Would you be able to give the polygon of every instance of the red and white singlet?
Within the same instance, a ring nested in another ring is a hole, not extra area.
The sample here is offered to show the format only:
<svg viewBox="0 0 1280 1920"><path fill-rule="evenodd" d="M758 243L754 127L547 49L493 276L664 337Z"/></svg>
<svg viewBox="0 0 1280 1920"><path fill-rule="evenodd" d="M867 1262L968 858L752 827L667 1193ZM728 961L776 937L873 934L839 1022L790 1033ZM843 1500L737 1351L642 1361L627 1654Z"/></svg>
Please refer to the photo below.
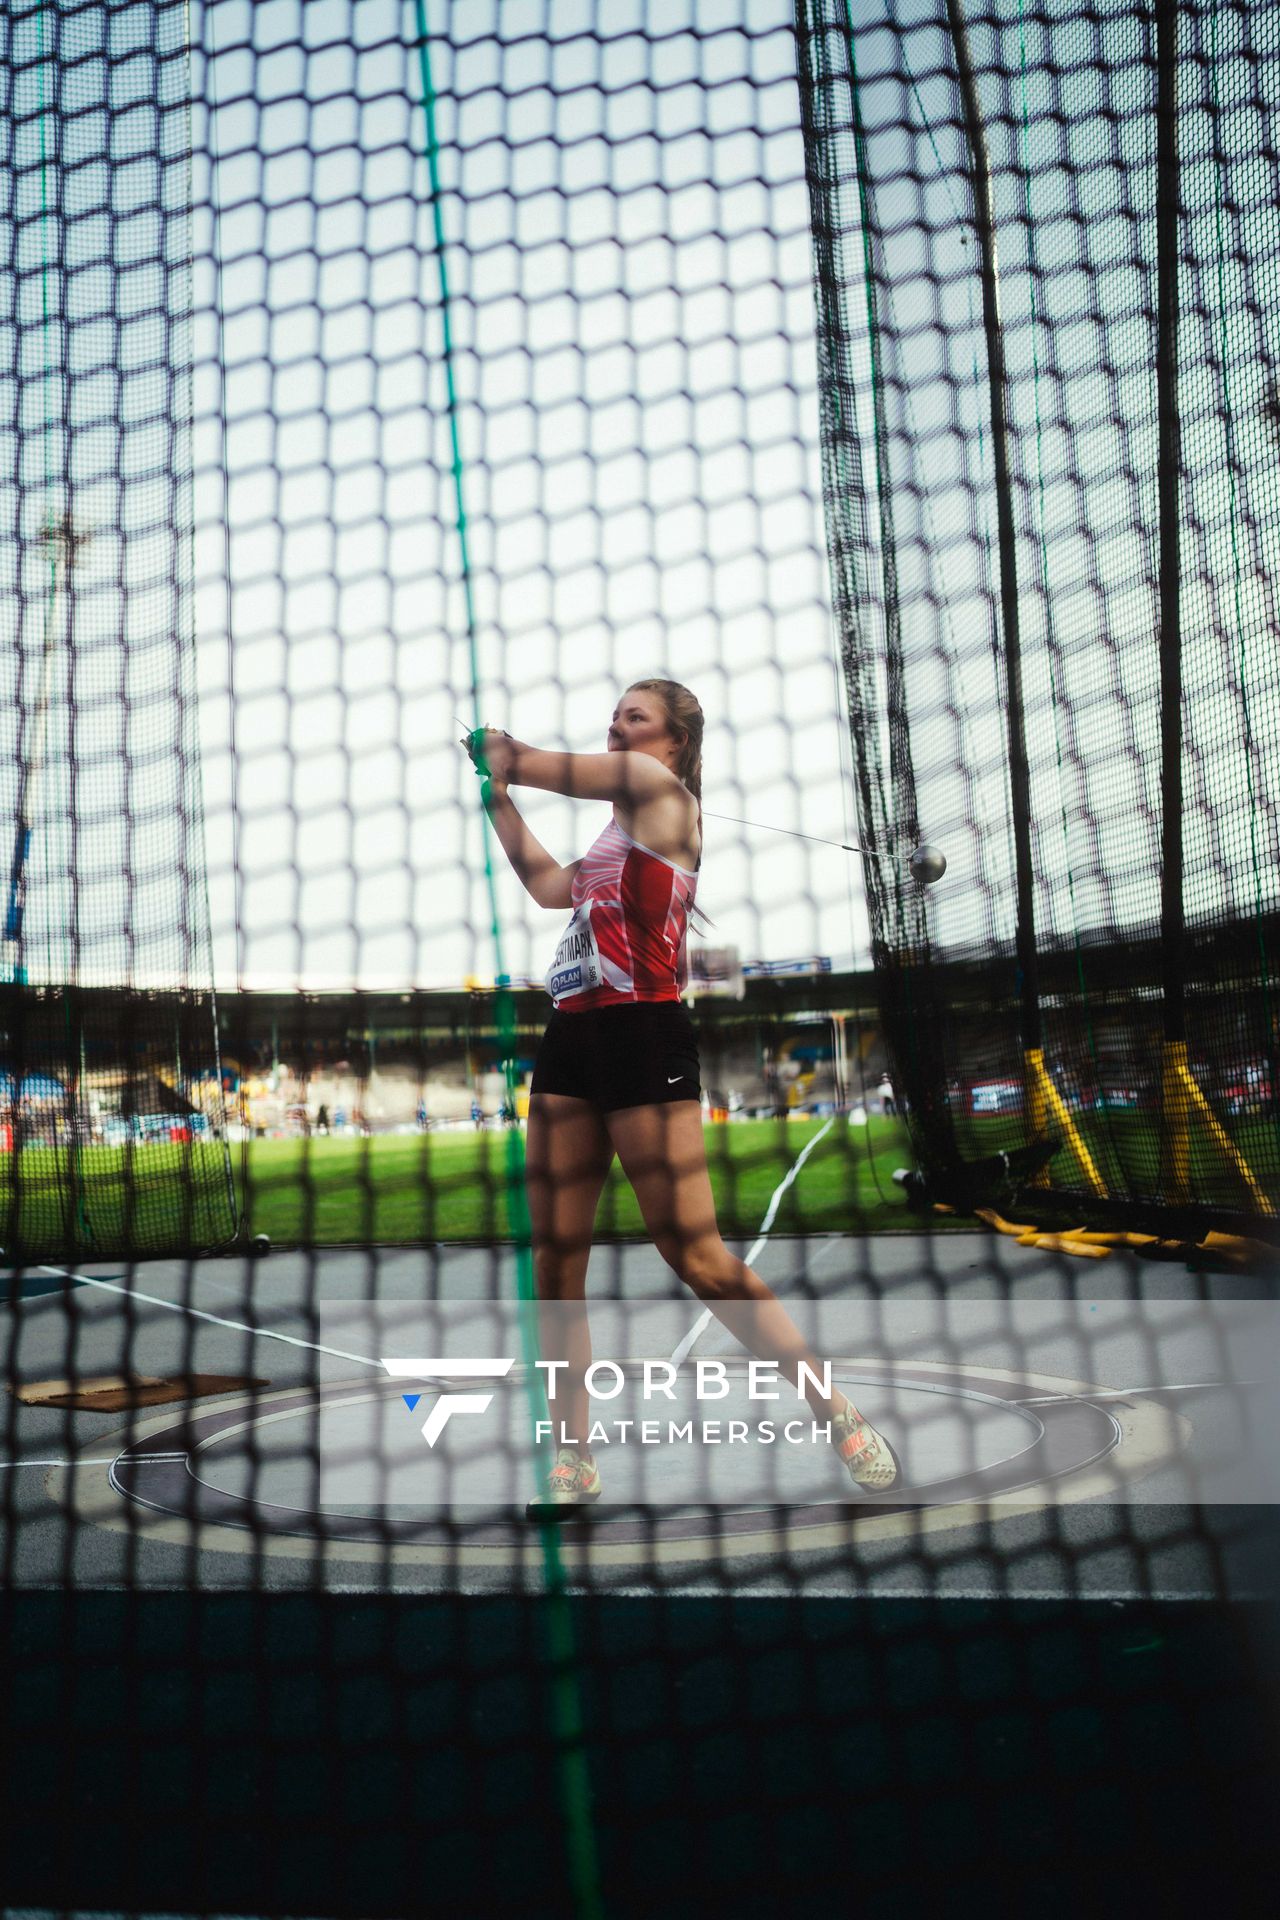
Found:
<svg viewBox="0 0 1280 1920"><path fill-rule="evenodd" d="M615 1005L679 1000L687 978L686 941L688 915L696 893L697 875L649 851L611 820L583 859L572 883L573 917L561 939L545 983L557 1009L576 1011Z"/></svg>

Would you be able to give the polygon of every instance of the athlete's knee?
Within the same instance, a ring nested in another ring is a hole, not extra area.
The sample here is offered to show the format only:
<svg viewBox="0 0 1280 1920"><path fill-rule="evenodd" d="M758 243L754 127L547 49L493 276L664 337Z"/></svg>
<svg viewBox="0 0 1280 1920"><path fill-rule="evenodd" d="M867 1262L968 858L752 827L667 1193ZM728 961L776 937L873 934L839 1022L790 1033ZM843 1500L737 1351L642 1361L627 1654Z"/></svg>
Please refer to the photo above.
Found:
<svg viewBox="0 0 1280 1920"><path fill-rule="evenodd" d="M733 1297L741 1291L742 1263L734 1257L720 1238L674 1247L666 1256L681 1280L695 1292L704 1296Z"/></svg>
<svg viewBox="0 0 1280 1920"><path fill-rule="evenodd" d="M579 1298L585 1291L586 1260L582 1248L571 1248L553 1239L548 1239L533 1246L533 1266L536 1291L540 1299Z"/></svg>

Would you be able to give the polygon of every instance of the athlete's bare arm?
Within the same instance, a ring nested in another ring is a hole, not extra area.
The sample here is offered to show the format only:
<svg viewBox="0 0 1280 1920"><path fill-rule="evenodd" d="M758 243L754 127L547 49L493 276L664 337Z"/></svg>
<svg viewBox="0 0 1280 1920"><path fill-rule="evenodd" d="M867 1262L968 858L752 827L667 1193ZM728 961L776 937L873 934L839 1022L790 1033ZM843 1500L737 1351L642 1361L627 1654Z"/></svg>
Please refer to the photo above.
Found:
<svg viewBox="0 0 1280 1920"><path fill-rule="evenodd" d="M580 862L561 865L532 833L510 798L505 784L491 779L485 784L484 799L490 821L516 875L538 905L547 908L570 908L572 883Z"/></svg>
<svg viewBox="0 0 1280 1920"><path fill-rule="evenodd" d="M537 749L490 728L475 749L490 768L491 777L502 785L524 785L577 798L612 802L618 824L633 838L663 858L692 869L698 855L697 802L674 773L650 753L626 751L586 754Z"/></svg>
<svg viewBox="0 0 1280 1920"><path fill-rule="evenodd" d="M576 798L603 800L635 807L673 788L684 790L675 775L650 753L636 752L572 753L566 751L539 749L492 729L486 730L478 749L488 764L492 777L509 785L528 786Z"/></svg>

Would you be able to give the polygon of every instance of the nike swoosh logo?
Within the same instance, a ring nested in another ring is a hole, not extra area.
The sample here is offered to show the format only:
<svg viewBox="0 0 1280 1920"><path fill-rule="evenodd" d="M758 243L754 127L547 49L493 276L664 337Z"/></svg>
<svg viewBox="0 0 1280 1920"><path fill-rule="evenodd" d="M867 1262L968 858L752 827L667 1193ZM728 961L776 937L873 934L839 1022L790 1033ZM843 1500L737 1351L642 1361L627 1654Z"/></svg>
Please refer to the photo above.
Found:
<svg viewBox="0 0 1280 1920"><path fill-rule="evenodd" d="M668 1076L667 1080L667 1084L674 1084L684 1078L683 1074L678 1076Z"/></svg>

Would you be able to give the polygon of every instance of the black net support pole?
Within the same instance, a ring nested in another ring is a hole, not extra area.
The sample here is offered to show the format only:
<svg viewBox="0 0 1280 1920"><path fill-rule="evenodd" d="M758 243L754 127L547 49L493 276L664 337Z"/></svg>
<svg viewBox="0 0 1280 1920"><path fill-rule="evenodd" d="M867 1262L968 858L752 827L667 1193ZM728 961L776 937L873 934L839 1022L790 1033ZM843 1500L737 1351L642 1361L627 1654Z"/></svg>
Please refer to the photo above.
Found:
<svg viewBox="0 0 1280 1920"><path fill-rule="evenodd" d="M1189 1113L1190 1089L1186 1047L1182 725L1183 689L1180 517L1181 423L1179 400L1179 244L1180 210L1178 28L1179 0L1155 0L1157 86L1156 115L1157 168L1156 213L1157 342L1156 365L1158 444L1160 753L1161 761L1161 966L1163 1037L1160 1187L1179 1203L1190 1198Z"/></svg>
<svg viewBox="0 0 1280 1920"><path fill-rule="evenodd" d="M1169 1042L1185 1041L1183 942L1182 644L1180 525L1181 429L1178 389L1179 308L1178 267L1180 199L1179 175L1177 29L1179 0L1155 0L1157 68L1157 310L1158 500L1160 555L1160 642L1162 821L1162 969L1165 1038Z"/></svg>
<svg viewBox="0 0 1280 1920"><path fill-rule="evenodd" d="M1000 582L1001 625L1006 682L1010 794L1015 863L1016 939L1022 1043L1029 1066L1038 1061L1042 1044L1037 962L1029 768L1025 728L1015 531L1009 453L1007 377L1000 303L990 159L962 0L947 0L947 17L954 51L972 178L973 205L981 271L982 302L990 397ZM1038 1104L1032 1090L1032 1109Z"/></svg>
<svg viewBox="0 0 1280 1920"><path fill-rule="evenodd" d="M886 274L861 97L855 22L848 0L796 0L797 69L814 253L824 492L833 610L837 629L861 842L873 850L917 846L921 838L902 626L892 453L882 311ZM958 1156L950 1114L934 1065L943 1054L943 1012L933 968L925 890L906 883L900 864L871 859L862 874L870 911L878 995L895 1082L906 1094L913 1140L922 1162L935 1170L952 1168ZM858 382L866 377L870 400L870 438L864 446L857 405ZM875 744L884 721L889 751L887 791ZM883 654L877 655L873 607L882 614ZM869 357L865 377L858 363L862 339ZM874 471L874 501L866 479Z"/></svg>

